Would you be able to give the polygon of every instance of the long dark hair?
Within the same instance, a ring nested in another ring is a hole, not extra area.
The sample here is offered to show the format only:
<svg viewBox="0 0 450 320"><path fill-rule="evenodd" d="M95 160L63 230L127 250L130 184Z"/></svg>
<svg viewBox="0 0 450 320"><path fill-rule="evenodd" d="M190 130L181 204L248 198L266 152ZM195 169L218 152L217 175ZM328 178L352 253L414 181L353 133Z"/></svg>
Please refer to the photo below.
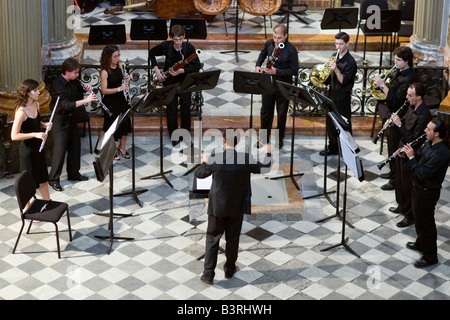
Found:
<svg viewBox="0 0 450 320"><path fill-rule="evenodd" d="M119 51L119 50L118 46L114 45L107 45L103 50L101 55L100 62L101 66L101 70L105 70L110 74L112 73L111 66L111 59L114 52Z"/></svg>
<svg viewBox="0 0 450 320"><path fill-rule="evenodd" d="M16 109L26 104L28 100L28 93L38 88L39 84L38 82L32 79L25 79L19 86L17 90L16 97Z"/></svg>

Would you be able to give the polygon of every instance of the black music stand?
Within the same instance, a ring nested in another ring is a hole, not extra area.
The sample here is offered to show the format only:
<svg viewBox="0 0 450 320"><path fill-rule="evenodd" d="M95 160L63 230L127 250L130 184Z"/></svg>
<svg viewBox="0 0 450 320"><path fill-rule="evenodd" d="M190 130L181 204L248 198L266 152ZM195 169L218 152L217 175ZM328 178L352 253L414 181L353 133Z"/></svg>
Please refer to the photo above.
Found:
<svg viewBox="0 0 450 320"><path fill-rule="evenodd" d="M291 146L290 165L290 171L289 175L268 178L271 180L275 180L287 178L291 178L291 179L297 190L301 190L295 178L297 176L301 176L305 174L301 173L293 174L294 143L295 135L295 110L298 103L310 104L314 106L317 105L310 93L306 89L283 82L277 80L277 84L283 96L289 101L293 101L294 105L293 109L293 117Z"/></svg>
<svg viewBox="0 0 450 320"><path fill-rule="evenodd" d="M143 103L139 110L145 112L146 110L150 110L154 108L160 108L160 173L142 178L141 180L157 178L163 178L168 185L173 188L173 186L165 175L172 172L172 170L164 171L163 166L163 125L162 121L163 115L163 105L166 105L171 102L174 98L178 88L179 84L177 83L161 88L155 89L146 95Z"/></svg>
<svg viewBox="0 0 450 320"><path fill-rule="evenodd" d="M353 29L357 27L358 21L358 8L350 8L329 8L325 9L323 17L321 23L321 30L332 29L339 29L339 33L343 29Z"/></svg>
<svg viewBox="0 0 450 320"><path fill-rule="evenodd" d="M166 20L162 19L132 19L131 23L131 27L130 38L133 40L146 40L148 44L148 55L147 59L148 67L148 90L150 90L151 80L151 72L150 68L151 64L150 55L150 40L167 40L168 36L167 28L167 24Z"/></svg>
<svg viewBox="0 0 450 320"><path fill-rule="evenodd" d="M108 250L108 255L111 251L113 240L134 240L134 238L124 237L118 237L114 235L113 220L115 216L124 217L131 216L131 214L122 214L114 213L113 206L113 160L117 150L117 146L114 140L114 133L118 125L114 128L110 128L106 133L102 132L98 140L95 148L95 152L98 156L93 163L95 173L98 181L103 182L109 171L109 196L110 210L109 214L97 213L97 215L105 215L109 216L109 236L94 236L97 238L103 240L109 240L110 242Z"/></svg>
<svg viewBox="0 0 450 320"><path fill-rule="evenodd" d="M307 25L309 25L310 24L299 15L304 14L305 14L308 8L307 4L295 4L294 5L293 0L288 0L288 4L282 4L280 7L279 11L280 13L284 13L285 15L281 21L282 24L285 19L287 20L286 26L289 34L289 26L290 14L291 14L297 18L298 20ZM294 11L295 6L296 7L303 7L305 8L301 11Z"/></svg>
<svg viewBox="0 0 450 320"><path fill-rule="evenodd" d="M121 24L119 25L94 25L90 27L90 29L88 41L89 45L99 45L120 44L126 44L126 32L125 25Z"/></svg>
<svg viewBox="0 0 450 320"><path fill-rule="evenodd" d="M206 21L205 19L191 18L173 18L170 22L170 29L175 25L180 25L184 28L187 41L188 43L190 39L201 39L203 40L207 38L207 34Z"/></svg>
<svg viewBox="0 0 450 320"><path fill-rule="evenodd" d="M355 155L359 152L359 149L354 142L350 134L341 127L338 130L345 133L344 137L339 136L338 145L339 154L343 153L343 157L345 164L345 168L344 185L342 217L338 214L339 210L339 193L337 198L336 211L336 216L342 219L342 223L341 242L339 243L323 249L320 251L326 251L342 245L345 249L359 258L361 257L347 245L348 238L345 237L345 224L347 224L353 228L353 226L346 221L347 188L348 168L350 166L355 175L359 181L364 181L364 176L362 168L362 164L358 156ZM337 128L339 127L338 120L338 116L332 112L328 113L335 123ZM338 175L340 175L340 166L338 163Z"/></svg>
<svg viewBox="0 0 450 320"><path fill-rule="evenodd" d="M223 54L231 53L235 53L236 58L236 62L239 62L238 52L244 53L248 53L251 51L238 50L238 32L239 26L238 28L239 22L239 6L240 5L236 4L236 9L235 28L235 46L234 50L225 51L219 52Z"/></svg>
<svg viewBox="0 0 450 320"><path fill-rule="evenodd" d="M212 71L193 73L188 74L179 89L179 94L188 93L196 91L200 91L209 90L215 88L218 82L221 70L214 70ZM195 170L201 163L202 139L202 110L200 110L199 121L200 129L199 127L198 146L198 165L195 166L187 171L184 175L188 174ZM191 145L190 141L185 143L189 146ZM193 157L191 153L189 154Z"/></svg>
<svg viewBox="0 0 450 320"><path fill-rule="evenodd" d="M247 72L239 71L234 71L233 90L238 93L244 93L251 94L251 100L250 119L249 128L252 128L253 114L253 94L272 94L274 90L271 80L271 76L266 73Z"/></svg>

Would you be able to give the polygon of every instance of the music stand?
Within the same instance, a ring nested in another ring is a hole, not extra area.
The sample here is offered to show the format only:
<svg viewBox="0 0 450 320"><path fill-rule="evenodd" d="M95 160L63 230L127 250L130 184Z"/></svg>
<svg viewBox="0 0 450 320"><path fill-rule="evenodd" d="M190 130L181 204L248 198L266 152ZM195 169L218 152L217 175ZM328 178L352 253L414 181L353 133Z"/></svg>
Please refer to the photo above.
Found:
<svg viewBox="0 0 450 320"><path fill-rule="evenodd" d="M122 24L118 25L94 25L90 27L88 42L89 45L99 45L120 44L126 44L126 34L125 25Z"/></svg>
<svg viewBox="0 0 450 320"><path fill-rule="evenodd" d="M277 84L283 96L289 101L293 101L294 105L292 131L290 163L290 171L289 175L268 178L271 180L276 180L290 177L297 190L301 190L295 178L297 176L301 176L305 174L301 173L293 174L293 163L295 131L295 108L298 103L310 104L314 106L317 105L310 93L305 89L301 87L295 86L281 81L277 81Z"/></svg>
<svg viewBox="0 0 450 320"><path fill-rule="evenodd" d="M189 39L201 39L203 40L207 38L207 34L206 21L205 19L193 18L173 18L170 22L170 29L175 25L180 25L184 28L187 41L189 43Z"/></svg>
<svg viewBox="0 0 450 320"><path fill-rule="evenodd" d="M300 14L304 14L307 11L308 7L307 5L302 3L300 4L295 4L294 5L293 0L288 0L288 4L282 4L280 7L279 12L284 13L285 15L282 19L280 23L282 23L286 18L287 22L287 27L288 33L289 35L289 26L290 14L294 15L295 17L303 23L309 26L309 22L308 22L301 17L300 18ZM296 12L292 9L299 6L304 7L304 9L305 10ZM284 8L287 7L286 9Z"/></svg>
<svg viewBox="0 0 450 320"><path fill-rule="evenodd" d="M272 94L274 90L271 80L271 76L266 73L247 72L241 71L234 71L233 90L238 93L244 93L251 94L250 116L250 120L249 127L252 128L253 112L253 94Z"/></svg>
<svg viewBox="0 0 450 320"><path fill-rule="evenodd" d="M236 62L239 62L238 52L244 53L248 53L251 51L238 50L238 37L239 13L239 6L240 5L236 4L236 9L235 28L235 46L234 50L219 52L223 54L231 53L235 53L236 58Z"/></svg>
<svg viewBox="0 0 450 320"><path fill-rule="evenodd" d="M321 30L332 29L339 29L339 33L343 29L353 29L357 27L358 21L358 8L350 8L326 8L321 22Z"/></svg>
<svg viewBox="0 0 450 320"><path fill-rule="evenodd" d="M196 91L200 91L209 90L215 88L218 82L221 70L214 70L212 71L193 73L188 74L179 89L179 94L188 93ZM200 110L199 121L199 127L198 146L198 164L201 164L202 138L202 110ZM198 166L194 166L194 167L188 170L184 175L188 174L195 170Z"/></svg>
<svg viewBox="0 0 450 320"><path fill-rule="evenodd" d="M160 173L142 178L141 180L157 178L163 178L168 185L173 188L173 186L167 178L165 174L173 172L172 170L164 171L163 166L163 126L162 122L163 114L163 105L166 105L171 102L174 98L178 88L179 84L177 83L161 88L155 89L146 95L143 103L139 110L145 112L146 110L150 110L156 107L160 109Z"/></svg>
<svg viewBox="0 0 450 320"><path fill-rule="evenodd" d="M126 217L132 214L122 214L114 213L113 206L113 166L114 168L113 160L117 150L117 146L113 138L115 130L117 129L119 122L117 118L116 120L107 132L100 135L95 148L95 153L99 155L95 157L95 161L93 163L95 173L98 181L103 182L109 171L109 197L110 211L107 215L109 218L109 236L94 236L97 238L103 240L109 240L110 242L108 250L108 255L111 251L113 240L134 240L134 238L126 237L118 237L114 235L114 229L113 222L114 216ZM106 215L101 213L97 213L97 215Z"/></svg>
<svg viewBox="0 0 450 320"><path fill-rule="evenodd" d="M132 19L131 23L131 27L130 38L133 40L147 40L148 48L147 47L148 53L147 61L148 65L148 90L150 90L151 80L151 72L150 68L151 64L150 55L150 40L167 40L168 36L167 28L167 24L166 20L162 19Z"/></svg>

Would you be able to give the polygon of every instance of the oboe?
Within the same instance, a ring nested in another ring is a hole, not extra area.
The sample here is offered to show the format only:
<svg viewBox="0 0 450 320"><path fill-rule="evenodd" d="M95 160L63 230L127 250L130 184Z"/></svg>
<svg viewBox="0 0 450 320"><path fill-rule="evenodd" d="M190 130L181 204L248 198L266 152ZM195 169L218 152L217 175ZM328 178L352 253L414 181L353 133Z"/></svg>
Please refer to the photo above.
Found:
<svg viewBox="0 0 450 320"><path fill-rule="evenodd" d="M52 123L54 115L56 111L59 101L60 97L58 96L54 107L48 124L46 129L45 134L48 135L49 130L48 128L51 123ZM39 152L42 152L43 149L45 144L46 140L43 140L39 149Z"/></svg>
<svg viewBox="0 0 450 320"><path fill-rule="evenodd" d="M377 164L377 166L380 170L388 163L394 159L400 154L404 152L404 148L401 148L398 152L394 153L388 158L381 162ZM408 143L411 147L418 143L421 140L426 137L426 136L425 132L424 134L420 136L414 140L412 142Z"/></svg>
<svg viewBox="0 0 450 320"><path fill-rule="evenodd" d="M384 132L389 126L393 121L392 116L389 119L388 123L382 127L382 128L375 138L371 141L375 144L377 144L377 142L381 136ZM395 112L393 114L397 115L409 102L407 99L402 106Z"/></svg>
<svg viewBox="0 0 450 320"><path fill-rule="evenodd" d="M124 94L129 106L131 106L131 101L130 96L128 88L127 90L124 90ZM127 83L128 82L126 76L127 75L125 70L125 66L126 65L122 64L123 81L123 83Z"/></svg>
<svg viewBox="0 0 450 320"><path fill-rule="evenodd" d="M108 115L109 116L111 117L113 115L111 111L108 109L106 105L104 105L104 103L99 100L97 100L98 103L102 108ZM85 89L89 94L91 93L88 89L86 85L79 79L78 79L80 83L84 90Z"/></svg>

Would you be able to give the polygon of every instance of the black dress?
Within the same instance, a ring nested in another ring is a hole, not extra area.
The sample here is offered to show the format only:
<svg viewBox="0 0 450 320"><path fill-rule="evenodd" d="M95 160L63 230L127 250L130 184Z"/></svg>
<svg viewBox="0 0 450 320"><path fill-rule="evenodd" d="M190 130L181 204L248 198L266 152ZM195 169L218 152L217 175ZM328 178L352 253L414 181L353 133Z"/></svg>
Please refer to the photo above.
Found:
<svg viewBox="0 0 450 320"><path fill-rule="evenodd" d="M128 104L123 92L123 91L108 95L104 95L102 102L106 105L111 112L112 116L108 116L108 114L104 113L104 120L103 131L106 132L120 114L124 112L128 109ZM118 66L114 69L111 69L112 73L108 74L107 83L107 89L117 88L121 86L123 81L123 75L121 70ZM120 139L125 136L132 131L130 117L129 119L128 114L122 121L115 133L114 137L116 141Z"/></svg>
<svg viewBox="0 0 450 320"><path fill-rule="evenodd" d="M38 189L40 184L48 181L48 172L44 150L41 152L38 151L43 140L36 138L23 140L20 145L19 149L20 167L20 171L22 172L26 170L30 171L34 180L36 189ZM41 132L41 118L38 112L37 118L30 118L27 114L27 119L22 123L21 130L22 133Z"/></svg>

